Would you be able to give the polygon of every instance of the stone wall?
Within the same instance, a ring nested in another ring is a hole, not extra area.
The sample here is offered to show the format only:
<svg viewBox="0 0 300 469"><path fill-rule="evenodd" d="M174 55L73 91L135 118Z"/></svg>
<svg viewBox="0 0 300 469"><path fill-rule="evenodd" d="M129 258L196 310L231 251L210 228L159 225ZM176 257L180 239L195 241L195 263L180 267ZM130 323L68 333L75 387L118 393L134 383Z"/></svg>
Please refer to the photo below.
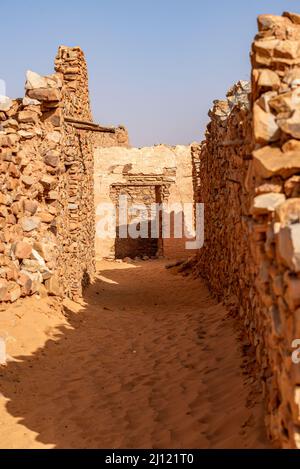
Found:
<svg viewBox="0 0 300 469"><path fill-rule="evenodd" d="M103 215L98 210L105 201L116 205L119 193L127 194L133 203L165 202L170 208L173 203L205 202L205 244L197 255L196 269L207 281L219 300L225 300L238 311L250 340L249 346L255 349L262 389L266 403L266 426L275 445L287 448L300 448L300 365L292 362L292 342L300 336L300 15L285 13L281 17L263 15L258 18L259 31L252 46L252 84L240 80L228 93L226 100L214 102L205 139L201 144L171 147L161 145L149 148L129 148L127 129L101 126L93 122L89 99L87 67L81 48L60 47L55 63L56 73L44 77L28 71L24 99L0 98L0 301L11 302L32 293L62 295L77 299L94 274L95 258L115 257L118 229L110 239L95 238L95 221L99 224ZM121 246L120 256L128 254L125 248L138 255L159 253L167 257L180 258L189 256L194 252L185 248L185 239L172 236L167 239L150 240L137 246Z"/></svg>
<svg viewBox="0 0 300 469"><path fill-rule="evenodd" d="M93 140L92 117L89 98L87 68L84 55L80 48L74 48L60 47L55 62L55 68L57 73L61 74L64 83L61 110L63 117L63 139L61 143L61 155L63 159L64 169L61 176L58 194L60 205L60 211L56 221L57 235L60 248L57 269L57 276L62 284L65 294L75 299L82 294L82 288L88 284L94 273L94 262L95 256L94 247L95 225L93 179L94 166L93 157Z"/></svg>
<svg viewBox="0 0 300 469"><path fill-rule="evenodd" d="M192 159L190 146L181 146L171 147L163 145L158 145L153 147L137 148L97 148L95 152L95 194L96 216L96 227L101 225L104 214L100 206L105 203L113 203L117 206L116 194L127 193L134 203L143 203L147 206L156 201L160 203L165 202L168 210L174 202L181 204L188 202L193 204ZM117 234L118 230L112 236L104 239L96 234L96 258L100 259L104 257L122 257L122 253L132 252L132 257L153 254L157 245L157 254L172 258L185 258L193 254L193 250L186 250L186 238L175 238L171 226L169 239L158 239L156 244L151 238L147 241L127 240L120 241ZM117 248L121 247L119 254L115 251L117 242Z"/></svg>
<svg viewBox="0 0 300 469"><path fill-rule="evenodd" d="M198 256L197 270L204 276L219 299L228 299L238 310L256 354L267 409L266 424L271 438L275 445L287 448L300 447L300 365L292 362L292 341L300 336L300 161L300 16L286 13L281 17L263 15L258 18L259 32L252 46L252 95L246 83L240 82L230 91L225 101L216 101L210 114L211 120L208 126L205 141L193 150L194 184L200 201L205 203L205 244Z"/></svg>
<svg viewBox="0 0 300 469"><path fill-rule="evenodd" d="M1 126L0 131L1 186L0 205L1 244L0 271L0 300L5 301L14 301L21 297L38 291L43 292L45 284L49 291L58 287L53 280L59 254L59 248L57 240L55 222L59 210L57 192L60 180L60 176L64 169L60 151L60 143L63 138L63 130L60 107L63 84L61 76L57 74L46 77L42 77L32 72L28 72L24 99L13 100L1 98L0 111Z"/></svg>
<svg viewBox="0 0 300 469"><path fill-rule="evenodd" d="M102 147L121 147L130 148L128 132L124 126L120 126L116 127L111 127L101 128L104 130L94 133L94 142L95 148Z"/></svg>
<svg viewBox="0 0 300 469"><path fill-rule="evenodd" d="M19 297L37 293L42 294L65 295L77 300L82 294L82 290L93 276L95 267L95 251L94 166L94 147L129 146L127 130L122 126L116 128L101 126L93 122L89 98L87 65L82 50L78 47L72 48L61 46L55 61L55 74L43 77L31 71L27 72L25 98L13 100L2 96L0 100L0 182L1 186L0 205L0 301L16 301Z"/></svg>
<svg viewBox="0 0 300 469"><path fill-rule="evenodd" d="M65 294L75 299L81 295L82 288L94 274L94 223L93 164L94 134L99 132L99 126L93 124L89 102L87 72L84 56L80 48L60 47L56 61L56 73L45 77L27 71L25 98L12 100L3 96L0 101L0 179L1 183L0 206L0 301L16 301L19 297L35 293L56 295Z"/></svg>

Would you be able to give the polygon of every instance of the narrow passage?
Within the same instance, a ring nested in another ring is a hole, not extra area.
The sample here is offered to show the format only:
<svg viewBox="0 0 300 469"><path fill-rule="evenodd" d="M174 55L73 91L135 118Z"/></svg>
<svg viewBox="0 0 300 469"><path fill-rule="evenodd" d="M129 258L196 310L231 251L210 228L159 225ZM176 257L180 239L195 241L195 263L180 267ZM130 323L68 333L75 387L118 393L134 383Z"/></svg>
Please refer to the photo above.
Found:
<svg viewBox="0 0 300 469"><path fill-rule="evenodd" d="M8 351L17 361L10 361L6 367L0 368L0 448L22 447L27 448L98 448L264 448L269 446L264 429L260 386L247 371L251 363L251 356L242 353L247 347L236 328L236 320L230 316L224 307L213 299L201 280L183 276L165 269L165 260L155 260L131 264L103 261L98 265L99 273L95 282L86 292L83 306L66 300L63 314L47 299L36 300L30 298L0 315L0 332L7 334Z"/></svg>

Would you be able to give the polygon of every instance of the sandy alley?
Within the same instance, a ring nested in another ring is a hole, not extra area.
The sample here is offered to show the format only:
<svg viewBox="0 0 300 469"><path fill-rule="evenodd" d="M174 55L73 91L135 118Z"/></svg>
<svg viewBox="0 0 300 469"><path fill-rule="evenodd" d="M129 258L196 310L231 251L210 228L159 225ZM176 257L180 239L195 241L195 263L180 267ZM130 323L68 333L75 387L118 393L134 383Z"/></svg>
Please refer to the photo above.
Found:
<svg viewBox="0 0 300 469"><path fill-rule="evenodd" d="M245 345L235 326L235 321L221 304L212 299L202 281L176 275L164 267L166 261L158 260L128 264L104 261L99 264L99 272L95 282L86 292L84 300L81 305L65 300L62 310L54 300L30 298L0 311L0 337L4 338L10 359L6 366L0 367L0 448L269 448L264 429L260 387L248 371L252 358L241 351Z"/></svg>

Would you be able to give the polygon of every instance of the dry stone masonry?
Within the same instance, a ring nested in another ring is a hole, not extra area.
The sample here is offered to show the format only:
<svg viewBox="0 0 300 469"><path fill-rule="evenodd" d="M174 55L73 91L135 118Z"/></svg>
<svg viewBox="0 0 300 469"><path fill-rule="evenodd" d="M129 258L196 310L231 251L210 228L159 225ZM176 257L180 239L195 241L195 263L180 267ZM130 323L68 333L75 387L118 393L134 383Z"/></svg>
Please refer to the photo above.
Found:
<svg viewBox="0 0 300 469"><path fill-rule="evenodd" d="M78 47L72 49L60 47L55 63L56 72L62 75L64 81L63 102L64 137L62 142L62 151L65 169L61 178L59 192L60 196L60 211L57 221L57 236L61 249L57 267L58 277L62 280L65 293L73 298L82 293L82 287L87 285L94 272L94 222L95 224L93 201L93 142L92 119L89 99L87 69L83 53Z"/></svg>
<svg viewBox="0 0 300 469"><path fill-rule="evenodd" d="M252 46L252 93L248 83L240 82L230 90L225 101L216 101L210 114L211 120L207 128L206 139L200 146L194 146L194 184L198 200L205 203L205 244L198 256L198 268L219 298L233 297L255 350L267 409L266 423L270 436L276 445L287 448L300 448L300 365L292 362L292 341L300 336L300 98L300 15L284 13L282 17L263 15L258 18L259 31Z"/></svg>
<svg viewBox="0 0 300 469"><path fill-rule="evenodd" d="M128 137L125 128L106 128L93 123L89 100L87 69L84 55L80 48L60 47L55 63L56 74L43 77L31 71L27 72L25 98L12 100L1 96L0 105L0 278L0 301L14 302L19 298L33 293L59 295L64 294L76 299L82 294L82 289L94 275L94 252L95 220L93 178L93 155L94 143L101 141L103 145L128 145Z"/></svg>
<svg viewBox="0 0 300 469"><path fill-rule="evenodd" d="M263 15L258 18L258 33L253 43L251 56L252 66L251 84L241 80L228 91L226 99L214 101L204 142L185 146L170 147L162 145L143 149L130 148L127 131L124 127L104 127L93 122L89 100L87 67L81 48L60 47L55 63L55 74L43 77L31 71L27 72L24 99L0 98L0 301L13 302L32 293L68 296L77 300L82 294L82 289L93 278L96 258L135 255L181 257L189 255L184 248L185 239L160 239L125 244L118 239L118 226L112 239L102 240L95 235L102 216L98 208L104 203L114 203L118 208L118 196L125 193L133 203L205 203L205 244L195 257L196 271L204 277L219 300L227 300L238 312L249 338L248 347L255 350L259 376L266 404L266 423L270 437L275 445L286 448L300 448L300 365L292 361L292 342L300 337L300 14L285 13L281 16Z"/></svg>
<svg viewBox="0 0 300 469"><path fill-rule="evenodd" d="M291 345L293 340L300 337L300 263L300 201L299 197L300 147L300 15L285 13L281 18L268 15L261 16L258 20L259 32L253 44L252 53L252 98L254 145L253 158L249 172L249 189L253 195L251 210L253 231L251 246L255 263L258 267L256 281L258 295L262 304L261 314L264 319L264 337L267 359L272 375L266 379L270 430L274 439L284 446L300 446L300 367L291 361Z"/></svg>
<svg viewBox="0 0 300 469"><path fill-rule="evenodd" d="M61 160L60 143L63 137L60 107L63 83L61 76L57 74L46 77L42 77L33 72L27 72L26 97L17 100L1 99L0 109L1 127L0 139L1 177L1 193L0 197L1 207L1 261L0 298L4 301L12 301L37 291L42 292L45 285L52 293L57 293L59 288L54 273L59 255L55 223L58 211L57 190L63 168Z"/></svg>

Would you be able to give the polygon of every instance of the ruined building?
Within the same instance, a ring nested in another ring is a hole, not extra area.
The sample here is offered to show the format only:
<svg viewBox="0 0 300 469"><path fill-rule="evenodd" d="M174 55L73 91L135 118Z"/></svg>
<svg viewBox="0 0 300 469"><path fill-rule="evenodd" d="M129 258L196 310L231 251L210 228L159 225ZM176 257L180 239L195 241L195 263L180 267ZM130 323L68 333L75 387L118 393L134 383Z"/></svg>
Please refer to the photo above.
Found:
<svg viewBox="0 0 300 469"><path fill-rule="evenodd" d="M300 449L300 365L292 362L293 340L300 336L300 15L285 12L282 17L263 15L258 18L259 31L252 45L251 59L252 67L251 83L239 82L228 92L226 100L214 102L203 143L175 147L159 146L141 149L130 148L127 132L123 127L116 128L104 127L93 122L89 102L86 65L82 51L78 48L60 47L55 63L56 74L43 77L28 71L25 98L16 100L0 99L0 225L0 300L9 303L37 292L41 295L65 295L75 299L82 295L82 289L93 277L96 259L103 257L163 256L181 258L195 254L194 269L206 279L211 289L220 300L227 301L237 311L256 353L257 367L266 404L266 424L270 438L277 446ZM205 243L198 253L186 251L183 239L146 239L124 240L116 233L111 239L103 240L94 235L102 215L97 210L99 203L112 202L116 204L120 194L128 195L131 201L149 205L153 202L201 202L205 204Z"/></svg>
<svg viewBox="0 0 300 469"><path fill-rule="evenodd" d="M125 128L106 128L93 124L89 102L87 69L83 53L80 48L60 47L55 62L55 74L43 77L33 72L27 72L26 91L24 99L11 100L2 98L0 106L1 130L0 136L1 156L1 230L0 234L1 264L0 297L1 301L14 301L19 298L36 292L57 295L65 294L75 299L82 294L82 288L93 277L95 266L95 251L94 247L95 227L94 195L93 186L94 158L93 153L96 142L103 146L128 144Z"/></svg>

